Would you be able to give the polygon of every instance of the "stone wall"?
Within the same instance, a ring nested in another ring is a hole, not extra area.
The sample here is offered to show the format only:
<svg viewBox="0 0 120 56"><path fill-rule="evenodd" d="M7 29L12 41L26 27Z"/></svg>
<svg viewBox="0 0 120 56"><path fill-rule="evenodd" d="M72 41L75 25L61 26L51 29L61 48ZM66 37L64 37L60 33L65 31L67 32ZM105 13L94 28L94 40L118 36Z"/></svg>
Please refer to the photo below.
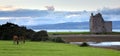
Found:
<svg viewBox="0 0 120 56"><path fill-rule="evenodd" d="M112 32L112 21L107 21L103 24L105 25L106 32Z"/></svg>

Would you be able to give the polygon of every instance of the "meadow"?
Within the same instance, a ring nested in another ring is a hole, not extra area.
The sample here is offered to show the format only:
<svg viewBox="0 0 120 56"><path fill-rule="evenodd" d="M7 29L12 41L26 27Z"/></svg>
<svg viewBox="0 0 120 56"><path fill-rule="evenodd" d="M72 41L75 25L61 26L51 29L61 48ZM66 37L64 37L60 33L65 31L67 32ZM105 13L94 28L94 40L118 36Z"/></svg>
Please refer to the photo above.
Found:
<svg viewBox="0 0 120 56"><path fill-rule="evenodd" d="M84 35L88 34L92 34L89 32L48 32L49 35L68 35L75 34L73 35L82 34L86 34ZM108 33L103 33L98 35L105 35L103 34L107 35L106 34L110 35L108 34L113 35L119 35L120 33L120 32L112 32Z"/></svg>
<svg viewBox="0 0 120 56"><path fill-rule="evenodd" d="M68 35L75 34L73 35L82 34L90 34L90 32L48 32L49 35Z"/></svg>
<svg viewBox="0 0 120 56"><path fill-rule="evenodd" d="M24 44L14 45L12 41L0 41L0 56L120 56L120 51L118 51L110 49L95 48L91 47L81 47L77 45L69 44L60 43L48 42L32 42L28 41Z"/></svg>

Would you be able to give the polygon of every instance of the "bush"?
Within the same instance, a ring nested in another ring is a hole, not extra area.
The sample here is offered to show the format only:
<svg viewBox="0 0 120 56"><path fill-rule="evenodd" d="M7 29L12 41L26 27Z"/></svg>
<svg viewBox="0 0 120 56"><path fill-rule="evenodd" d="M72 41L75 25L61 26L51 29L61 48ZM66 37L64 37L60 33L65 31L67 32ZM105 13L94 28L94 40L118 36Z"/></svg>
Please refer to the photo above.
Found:
<svg viewBox="0 0 120 56"><path fill-rule="evenodd" d="M83 44L80 44L81 47L86 47L90 45L85 42L81 43Z"/></svg>
<svg viewBox="0 0 120 56"><path fill-rule="evenodd" d="M51 41L60 43L64 43L63 39L60 37L54 37L49 39L51 40Z"/></svg>
<svg viewBox="0 0 120 56"><path fill-rule="evenodd" d="M34 31L26 28L27 27L22 26L18 26L17 24L10 23L8 22L5 24L0 25L0 40L12 40L14 35L20 36L24 36L28 38L26 39L30 38L29 39L31 38L27 37L33 35ZM31 34L28 34L29 33Z"/></svg>
<svg viewBox="0 0 120 56"><path fill-rule="evenodd" d="M31 39L31 41L44 41L48 40L48 36L47 31L43 30L40 31L35 33Z"/></svg>

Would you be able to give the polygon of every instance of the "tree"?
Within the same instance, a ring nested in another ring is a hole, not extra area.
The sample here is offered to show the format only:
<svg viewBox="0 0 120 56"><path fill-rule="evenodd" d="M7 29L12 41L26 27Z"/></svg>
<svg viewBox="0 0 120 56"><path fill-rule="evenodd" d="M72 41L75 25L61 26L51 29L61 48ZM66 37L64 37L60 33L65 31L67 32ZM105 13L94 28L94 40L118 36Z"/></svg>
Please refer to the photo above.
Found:
<svg viewBox="0 0 120 56"><path fill-rule="evenodd" d="M0 39L3 40L11 40L12 39L14 35L21 36L26 36L24 37L31 36L34 32L35 31L25 28L27 27L21 26L19 26L15 24L7 22L7 23L0 26ZM27 34L30 32L33 32L31 34ZM29 37L29 39L30 39L30 38Z"/></svg>
<svg viewBox="0 0 120 56"><path fill-rule="evenodd" d="M47 31L43 30L40 31L35 33L33 37L33 38L30 39L33 41L44 41L48 40L48 36Z"/></svg>

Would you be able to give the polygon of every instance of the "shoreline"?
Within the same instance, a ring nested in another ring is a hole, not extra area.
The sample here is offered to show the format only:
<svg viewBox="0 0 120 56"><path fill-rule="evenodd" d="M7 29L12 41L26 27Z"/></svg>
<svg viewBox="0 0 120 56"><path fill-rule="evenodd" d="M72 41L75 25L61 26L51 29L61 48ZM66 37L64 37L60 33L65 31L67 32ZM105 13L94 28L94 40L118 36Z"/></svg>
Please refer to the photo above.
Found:
<svg viewBox="0 0 120 56"><path fill-rule="evenodd" d="M37 29L39 30L32 29L36 32L37 32L41 30L46 30L48 32L90 32L90 30L88 29ZM120 29L113 29L112 32L120 32Z"/></svg>
<svg viewBox="0 0 120 56"><path fill-rule="evenodd" d="M115 50L120 51L120 45L114 45L110 46L92 46L90 47L98 48L102 48Z"/></svg>
<svg viewBox="0 0 120 56"><path fill-rule="evenodd" d="M117 43L108 42L107 44L104 42L99 43L91 42L87 42L90 47L98 48L102 48L109 49L116 50L120 51L120 43L119 45L120 42L116 44ZM81 42L70 42L70 44L81 45L83 43ZM103 43L105 44L100 44ZM108 43L109 43L109 44L108 45ZM110 43L111 43L111 44L110 45Z"/></svg>

